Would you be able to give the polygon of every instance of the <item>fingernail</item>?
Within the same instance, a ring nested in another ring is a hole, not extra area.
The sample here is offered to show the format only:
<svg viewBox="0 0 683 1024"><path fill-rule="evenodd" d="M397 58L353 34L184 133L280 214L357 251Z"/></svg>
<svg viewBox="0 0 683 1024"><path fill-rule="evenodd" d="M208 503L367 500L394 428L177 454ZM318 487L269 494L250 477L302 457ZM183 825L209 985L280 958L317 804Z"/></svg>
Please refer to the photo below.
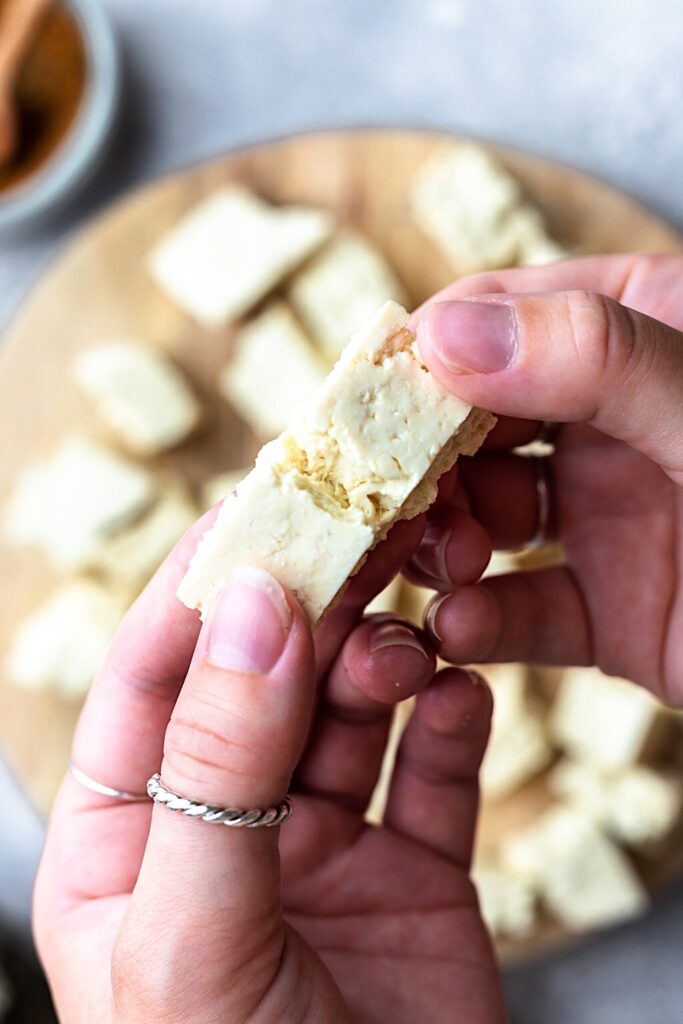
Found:
<svg viewBox="0 0 683 1024"><path fill-rule="evenodd" d="M376 653L380 650L390 647L410 647L420 652L428 660L429 655L421 641L408 626L394 622L380 624L374 631L368 645L371 653Z"/></svg>
<svg viewBox="0 0 683 1024"><path fill-rule="evenodd" d="M425 625L428 630L439 642L443 642L443 638L438 631L436 624L436 617L443 603L450 595L446 594L439 597L431 603L428 607L425 619Z"/></svg>
<svg viewBox="0 0 683 1024"><path fill-rule="evenodd" d="M450 539L452 531L435 524L431 524L426 527L421 543L411 560L413 565L417 570L445 583L451 583L446 561L446 549Z"/></svg>
<svg viewBox="0 0 683 1024"><path fill-rule="evenodd" d="M463 669L464 672L469 679L472 684L476 686L481 686L485 681L484 677L480 674L474 670L470 669Z"/></svg>
<svg viewBox="0 0 683 1024"><path fill-rule="evenodd" d="M211 610L208 622L207 660L216 667L247 672L264 673L273 668L283 652L292 620L291 612L283 588L267 571L253 567L242 567L230 577Z"/></svg>
<svg viewBox="0 0 683 1024"><path fill-rule="evenodd" d="M423 315L422 324L435 353L447 370L457 373L493 373L505 369L513 359L517 342L516 320L513 307L506 303L457 301L453 302L436 303L427 307Z"/></svg>

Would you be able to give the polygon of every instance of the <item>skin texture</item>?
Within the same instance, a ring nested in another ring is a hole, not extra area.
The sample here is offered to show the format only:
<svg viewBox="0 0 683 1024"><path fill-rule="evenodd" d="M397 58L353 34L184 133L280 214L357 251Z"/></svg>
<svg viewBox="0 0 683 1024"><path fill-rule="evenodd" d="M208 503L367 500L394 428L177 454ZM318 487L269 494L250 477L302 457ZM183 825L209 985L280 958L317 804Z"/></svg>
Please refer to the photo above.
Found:
<svg viewBox="0 0 683 1024"><path fill-rule="evenodd" d="M200 634L197 619L174 599L174 590L211 512L177 548L130 612L86 703L74 744L74 760L88 775L135 792L158 767L170 788L218 805L266 806L281 799L291 776L296 815L280 830L234 831L200 823L145 804L123 805L95 796L66 778L53 813L34 898L36 938L63 1024L268 1024L298 1022L501 1024L506 1019L497 970L468 875L477 810L477 774L490 726L491 698L485 684L458 668L434 673L434 650L453 662L510 660L592 665L631 677L674 703L683 703L680 572L680 488L683 477L683 264L680 257L627 256L563 262L460 281L415 316L422 356L445 385L502 416L480 455L444 478L429 518L399 525L372 557L313 639L293 596L277 590L274 603L244 578L233 579ZM536 533L537 502L534 469L511 450L536 436L541 419L563 423L550 465L556 525L567 552L566 567L477 582L494 547L521 546ZM362 608L401 565L408 576L441 592L426 616L427 635L386 615L363 620ZM365 826L362 816L377 778L393 703L417 693L416 710L402 740L382 829ZM462 365L445 342L466 335L477 367ZM257 622L259 667L248 667L247 648ZM508 308L491 315L464 298Z"/></svg>

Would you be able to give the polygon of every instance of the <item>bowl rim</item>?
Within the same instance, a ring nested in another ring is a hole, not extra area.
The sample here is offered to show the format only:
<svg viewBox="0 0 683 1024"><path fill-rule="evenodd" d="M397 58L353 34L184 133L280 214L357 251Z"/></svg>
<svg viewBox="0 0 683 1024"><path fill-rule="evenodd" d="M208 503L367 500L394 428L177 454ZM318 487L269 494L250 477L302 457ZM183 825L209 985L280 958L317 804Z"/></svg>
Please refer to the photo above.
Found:
<svg viewBox="0 0 683 1024"><path fill-rule="evenodd" d="M87 65L87 79L80 108L72 125L63 141L41 169L35 172L24 185L4 198L0 195L0 230L22 225L43 213L66 197L93 164L103 145L114 120L120 89L120 63L117 42L110 22L99 0L63 0L77 22L83 39Z"/></svg>

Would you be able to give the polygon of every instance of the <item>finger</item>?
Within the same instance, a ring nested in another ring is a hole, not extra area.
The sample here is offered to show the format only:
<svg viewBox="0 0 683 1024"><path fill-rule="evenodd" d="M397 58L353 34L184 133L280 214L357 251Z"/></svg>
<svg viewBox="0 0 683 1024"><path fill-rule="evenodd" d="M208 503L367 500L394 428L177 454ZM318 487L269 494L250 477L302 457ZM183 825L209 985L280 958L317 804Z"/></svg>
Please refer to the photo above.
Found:
<svg viewBox="0 0 683 1024"><path fill-rule="evenodd" d="M431 685L417 697L415 709L400 744L384 817L385 826L410 837L466 867L470 864L478 804L478 774L489 734L492 709L491 693L481 678L474 673L458 669L447 669L438 674Z"/></svg>
<svg viewBox="0 0 683 1024"><path fill-rule="evenodd" d="M509 451L514 448L526 446L538 438L542 425L540 421L529 419L520 419L500 416L495 425L482 444L479 454L487 454L491 452L502 452ZM473 460L463 459L461 463L462 467Z"/></svg>
<svg viewBox="0 0 683 1024"><path fill-rule="evenodd" d="M556 293L482 296L476 301L437 303L424 310L418 334L422 356L441 381L470 402L509 416L530 416L564 422L587 422L597 429L632 446L658 463L674 481L683 480L683 408L679 400L683 370L683 334L621 304L607 295L581 290Z"/></svg>
<svg viewBox="0 0 683 1024"><path fill-rule="evenodd" d="M479 580L491 557L491 540L484 526L470 515L458 508L444 507L438 511L438 518L429 522L419 546L411 558L404 572L409 581L417 585L437 590L451 590L455 586L462 586Z"/></svg>
<svg viewBox="0 0 683 1024"><path fill-rule="evenodd" d="M422 690L432 678L436 667L434 654L421 631L412 625L388 616L381 615L367 618L349 636L326 681L306 752L296 771L296 789L340 802L361 814L365 811L379 775L394 706Z"/></svg>
<svg viewBox="0 0 683 1024"><path fill-rule="evenodd" d="M462 588L431 603L425 616L425 626L441 658L457 664L476 662L521 662L541 664L580 665L594 664L590 627L583 598L574 578L566 567L491 577L474 586Z"/></svg>
<svg viewBox="0 0 683 1024"><path fill-rule="evenodd" d="M314 696L314 660L312 638L305 616L297 602L264 570L244 568L229 578L201 631L197 649L166 732L161 776L168 789L209 805L247 809L272 807L283 800L308 732ZM278 845L278 828L236 829L205 823L156 805L138 882L132 897L117 960L137 963L154 938L163 939L166 952L163 977L137 978L135 983L152 987L155 1002L162 998L165 980L198 970L206 948L195 939L209 927L212 947L221 950L222 972L216 972L217 983L225 987L250 962L249 978L242 978L247 999L251 985L263 991L264 973L272 972L282 951ZM186 991L187 1007L176 989L175 1019L190 1019L195 992ZM209 1005L224 993L201 993ZM155 920L159 922L159 936L152 935ZM168 893L181 895L169 901Z"/></svg>

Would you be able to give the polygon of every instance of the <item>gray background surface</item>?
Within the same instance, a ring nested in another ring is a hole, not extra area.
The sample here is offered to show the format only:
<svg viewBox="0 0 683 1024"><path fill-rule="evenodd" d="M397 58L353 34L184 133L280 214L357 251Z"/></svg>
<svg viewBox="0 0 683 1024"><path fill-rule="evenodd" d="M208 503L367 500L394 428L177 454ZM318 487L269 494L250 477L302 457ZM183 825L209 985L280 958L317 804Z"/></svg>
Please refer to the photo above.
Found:
<svg viewBox="0 0 683 1024"><path fill-rule="evenodd" d="M243 143L317 127L388 124L444 127L508 143L569 163L616 184L683 228L683 119L681 115L683 10L678 0L208 0L106 0L123 48L126 85L119 124L106 164L68 210L28 238L0 243L0 323L6 322L29 287L72 231L107 203L139 181ZM545 962L508 973L506 980L513 1020L522 1024L672 1024L683 1020L683 886L660 901L647 918ZM41 832L34 818L17 800L0 824L0 905L17 920L25 920L28 888ZM12 788L0 769L0 794L8 799Z"/></svg>

